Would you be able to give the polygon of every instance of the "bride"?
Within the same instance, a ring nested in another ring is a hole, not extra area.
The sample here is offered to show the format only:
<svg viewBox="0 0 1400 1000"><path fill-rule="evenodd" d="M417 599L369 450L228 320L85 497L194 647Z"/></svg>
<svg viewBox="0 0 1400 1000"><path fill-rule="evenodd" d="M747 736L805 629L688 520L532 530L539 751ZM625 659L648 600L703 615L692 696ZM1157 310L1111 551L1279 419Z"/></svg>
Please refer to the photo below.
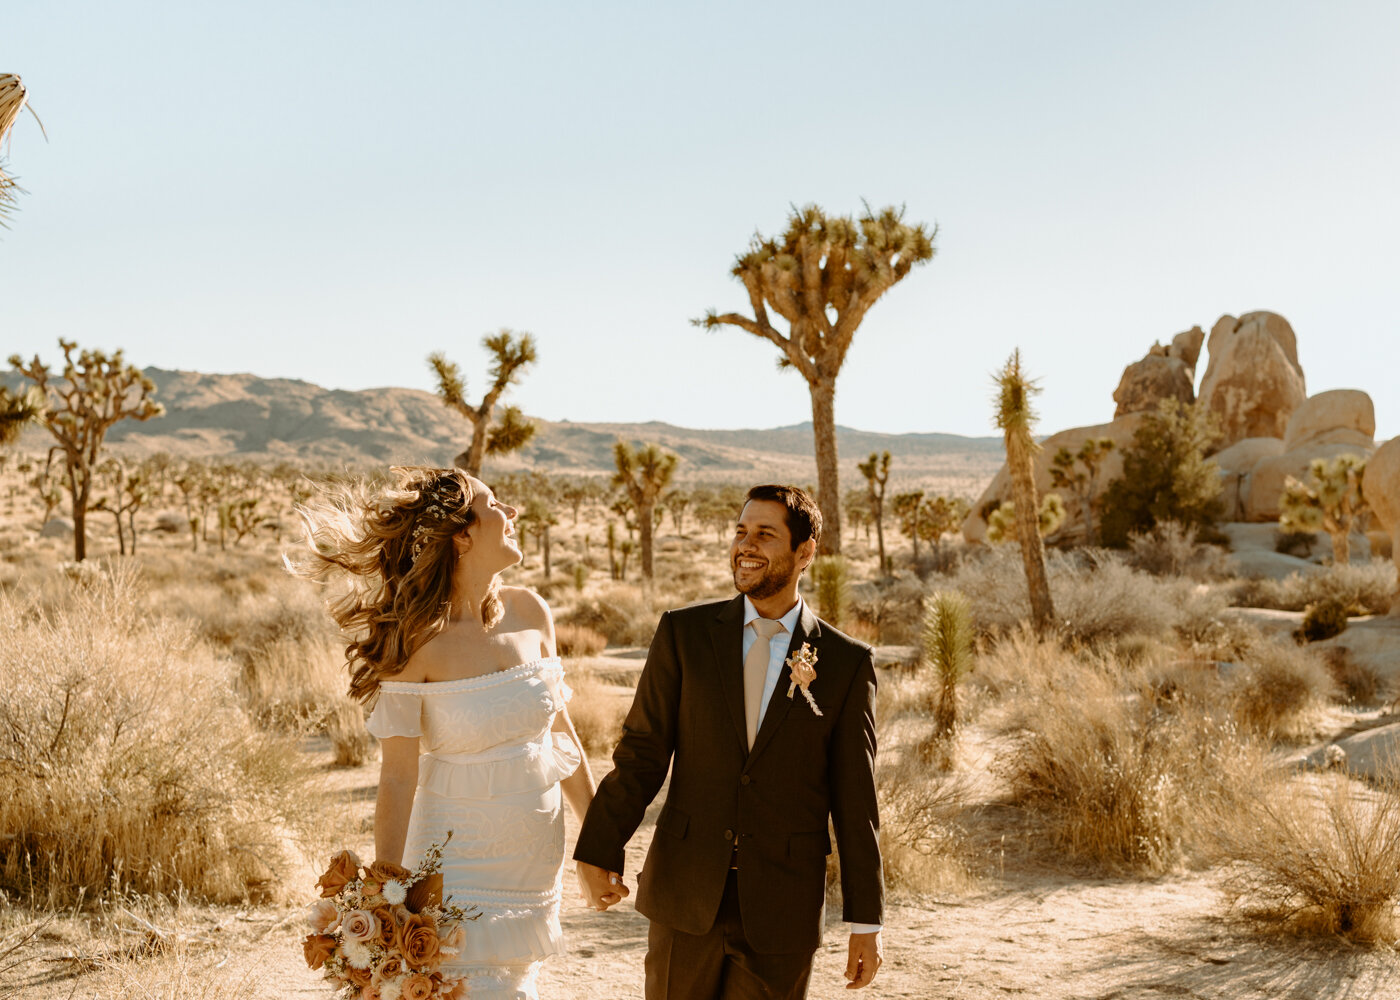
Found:
<svg viewBox="0 0 1400 1000"><path fill-rule="evenodd" d="M382 759L374 825L376 858L413 867L429 845L451 836L443 857L444 897L482 915L468 926L467 944L445 972L466 977L473 1000L533 1000L542 959L563 951L559 914L564 844L561 793L581 821L596 787L565 705L571 696L556 650L552 618L547 604L530 590L501 586L498 575L523 557L514 532L516 509L498 500L485 484L457 469L394 468L395 482L378 491L339 486L302 511L313 553L305 574L321 580L343 571L351 579L350 591L330 603L331 615L351 639L346 649L352 697L374 705L367 729L381 741Z"/></svg>

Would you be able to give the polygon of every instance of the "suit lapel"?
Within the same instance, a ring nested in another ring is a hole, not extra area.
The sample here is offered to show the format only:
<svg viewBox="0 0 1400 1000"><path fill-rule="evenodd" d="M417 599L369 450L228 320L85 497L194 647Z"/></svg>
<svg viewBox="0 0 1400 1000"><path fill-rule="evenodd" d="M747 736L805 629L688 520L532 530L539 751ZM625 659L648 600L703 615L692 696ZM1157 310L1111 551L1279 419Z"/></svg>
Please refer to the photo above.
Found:
<svg viewBox="0 0 1400 1000"><path fill-rule="evenodd" d="M790 682L785 671L780 676L766 709L749 758L762 752L771 740L798 696L796 692L791 700L786 696ZM802 612L788 648L787 656L791 656L806 641L816 647L820 633L819 621L804 601Z"/></svg>
<svg viewBox="0 0 1400 1000"><path fill-rule="evenodd" d="M747 750L747 729L745 713L742 645L743 637L743 599L742 594L724 606L713 622L710 631L720 683L736 735L743 749Z"/></svg>

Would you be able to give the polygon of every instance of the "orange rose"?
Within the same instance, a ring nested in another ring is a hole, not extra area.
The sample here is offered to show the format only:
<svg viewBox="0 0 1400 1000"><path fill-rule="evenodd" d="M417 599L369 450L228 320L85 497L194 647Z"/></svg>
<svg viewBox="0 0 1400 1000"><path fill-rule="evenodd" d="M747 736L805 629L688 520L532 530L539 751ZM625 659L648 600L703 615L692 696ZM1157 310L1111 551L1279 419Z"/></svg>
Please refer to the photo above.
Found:
<svg viewBox="0 0 1400 1000"><path fill-rule="evenodd" d="M393 911L388 905L382 905L372 910L373 914L378 922L380 935L380 943L386 948L393 948L397 926L397 922Z"/></svg>
<svg viewBox="0 0 1400 1000"><path fill-rule="evenodd" d="M429 977L421 974L415 973L406 978L401 985L401 997L405 1000L428 1000L433 992L433 982Z"/></svg>
<svg viewBox="0 0 1400 1000"><path fill-rule="evenodd" d="M360 861L354 853L345 849L333 857L327 870L317 882L323 898L335 897L348 883L358 877Z"/></svg>
<svg viewBox="0 0 1400 1000"><path fill-rule="evenodd" d="M390 879L395 879L405 883L411 876L411 872L400 865L390 862L377 860L368 867L369 877L381 884Z"/></svg>
<svg viewBox="0 0 1400 1000"><path fill-rule="evenodd" d="M313 970L320 969L335 952L337 947L337 941L332 935L312 935L305 937L303 946L305 959L309 968Z"/></svg>
<svg viewBox="0 0 1400 1000"><path fill-rule="evenodd" d="M351 984L362 989L371 985L372 979L372 970L368 968L361 969L351 966L347 966L345 971L347 978Z"/></svg>
<svg viewBox="0 0 1400 1000"><path fill-rule="evenodd" d="M396 978L404 972L403 960L397 956L392 956L383 960L373 974L373 982L377 985L386 980L391 980Z"/></svg>
<svg viewBox="0 0 1400 1000"><path fill-rule="evenodd" d="M443 880L441 873L434 873L421 879L409 889L405 904L410 911L418 913L431 905L437 905L442 902Z"/></svg>
<svg viewBox="0 0 1400 1000"><path fill-rule="evenodd" d="M435 969L440 962L439 951L439 939L435 920L430 916L410 913L396 931L396 944L407 965L412 968L424 968Z"/></svg>

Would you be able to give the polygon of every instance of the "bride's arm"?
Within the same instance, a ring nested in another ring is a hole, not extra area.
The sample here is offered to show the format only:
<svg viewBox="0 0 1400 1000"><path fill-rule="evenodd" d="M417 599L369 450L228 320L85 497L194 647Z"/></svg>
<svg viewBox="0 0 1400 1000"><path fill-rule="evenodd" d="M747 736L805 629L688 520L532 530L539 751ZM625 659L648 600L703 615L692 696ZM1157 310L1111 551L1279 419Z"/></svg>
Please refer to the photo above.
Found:
<svg viewBox="0 0 1400 1000"><path fill-rule="evenodd" d="M375 859L402 865L403 855L418 776L419 738L399 736L381 739L381 765L374 823L375 845Z"/></svg>

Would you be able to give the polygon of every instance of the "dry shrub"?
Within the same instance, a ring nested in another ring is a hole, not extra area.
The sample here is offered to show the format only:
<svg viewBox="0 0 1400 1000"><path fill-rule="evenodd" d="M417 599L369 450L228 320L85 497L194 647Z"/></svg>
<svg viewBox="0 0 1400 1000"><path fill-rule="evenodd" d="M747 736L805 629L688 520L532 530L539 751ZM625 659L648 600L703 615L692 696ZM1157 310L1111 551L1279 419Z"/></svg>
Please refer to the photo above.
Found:
<svg viewBox="0 0 1400 1000"><path fill-rule="evenodd" d="M851 618L868 626L877 637L872 641L881 644L914 644L918 642L922 627L924 608L924 586L917 577L911 575L889 580L882 580L851 587L850 614Z"/></svg>
<svg viewBox="0 0 1400 1000"><path fill-rule="evenodd" d="M1150 531L1129 534L1129 562L1133 567L1157 576L1183 576L1201 582L1223 579L1231 575L1228 554L1219 547L1201 542L1195 527L1174 521L1165 521L1158 524Z"/></svg>
<svg viewBox="0 0 1400 1000"><path fill-rule="evenodd" d="M893 890L923 895L966 889L972 882L967 859L970 852L966 823L969 811L970 789L966 778L939 774L919 762L916 754L906 754L894 763L882 766L877 781L881 815L880 840L886 883Z"/></svg>
<svg viewBox="0 0 1400 1000"><path fill-rule="evenodd" d="M1261 786L1240 817L1225 833L1225 852L1237 865L1227 885L1230 897L1253 917L1277 922L1298 933L1328 937L1338 935L1360 942L1396 942L1400 937L1395 908L1400 896L1400 786L1394 766L1373 790L1342 775L1323 775L1313 779L1275 781Z"/></svg>
<svg viewBox="0 0 1400 1000"><path fill-rule="evenodd" d="M0 887L39 905L52 906L109 893L186 894L222 903L274 895L277 878L290 863L288 819L313 821L304 793L309 775L294 740L257 731L232 694L227 665L215 659L186 626L141 611L141 593L130 573L117 571L72 585L63 607L46 610L35 602L0 594L0 618L10 626L0 654L0 826Z"/></svg>
<svg viewBox="0 0 1400 1000"><path fill-rule="evenodd" d="M1226 692L1232 716L1242 730L1269 739L1298 739L1315 735L1318 726L1317 712L1334 692L1333 681L1324 663L1317 657L1298 647L1264 639L1246 653L1244 663L1234 668L1226 679Z"/></svg>
<svg viewBox="0 0 1400 1000"><path fill-rule="evenodd" d="M1354 659L1349 650L1344 647L1328 647L1323 652L1323 661L1340 695L1346 703L1361 706L1376 705L1388 697L1389 686L1386 680L1373 668Z"/></svg>
<svg viewBox="0 0 1400 1000"><path fill-rule="evenodd" d="M606 636L588 627L574 624L561 624L556 627L556 646L560 656L574 658L600 655L606 648L608 640Z"/></svg>
<svg viewBox="0 0 1400 1000"><path fill-rule="evenodd" d="M1224 601L1212 591L1188 580L1155 577L1127 566L1119 554L1103 550L1082 550L1075 553L1050 553L1048 568L1051 593L1064 635L1082 643L1102 644L1132 636L1165 637L1176 631L1197 629L1224 611ZM1009 631L1030 619L1029 599L1020 553L1009 546L997 546L982 559L964 561L951 583L970 598L976 623L981 631Z"/></svg>
<svg viewBox="0 0 1400 1000"><path fill-rule="evenodd" d="M660 615L642 588L620 583L604 585L596 594L582 598L562 620L563 624L581 626L605 635L610 644L625 646L649 645Z"/></svg>
<svg viewBox="0 0 1400 1000"><path fill-rule="evenodd" d="M1332 565L1301 573L1294 573L1282 580L1260 578L1241 581L1232 588L1230 598L1233 606L1267 608L1290 611L1303 611L1310 605L1332 600L1359 614L1386 614L1396 585L1396 567L1390 560L1375 558L1368 563Z"/></svg>
<svg viewBox="0 0 1400 1000"><path fill-rule="evenodd" d="M1013 713L1003 725L1009 748L999 755L996 766L1009 785L1012 802L1026 808L1043 826L1049 841L1068 856L1115 870L1160 872L1204 851L1203 832L1211 827L1211 816L1229 814L1236 780L1257 766L1255 751L1238 737L1231 723L1218 721L1192 698L1181 698L1167 704L1154 695L1146 677L1095 655L1043 648L1022 676Z"/></svg>
<svg viewBox="0 0 1400 1000"><path fill-rule="evenodd" d="M378 743L366 730L364 713L359 705L346 696L337 701L323 724L324 731L330 740L334 765L342 767L359 767L373 760Z"/></svg>
<svg viewBox="0 0 1400 1000"><path fill-rule="evenodd" d="M609 691L594 675L581 671L571 671L567 680L574 693L567 709L585 753L590 757L609 756L621 738L623 721L628 709L629 700Z"/></svg>

